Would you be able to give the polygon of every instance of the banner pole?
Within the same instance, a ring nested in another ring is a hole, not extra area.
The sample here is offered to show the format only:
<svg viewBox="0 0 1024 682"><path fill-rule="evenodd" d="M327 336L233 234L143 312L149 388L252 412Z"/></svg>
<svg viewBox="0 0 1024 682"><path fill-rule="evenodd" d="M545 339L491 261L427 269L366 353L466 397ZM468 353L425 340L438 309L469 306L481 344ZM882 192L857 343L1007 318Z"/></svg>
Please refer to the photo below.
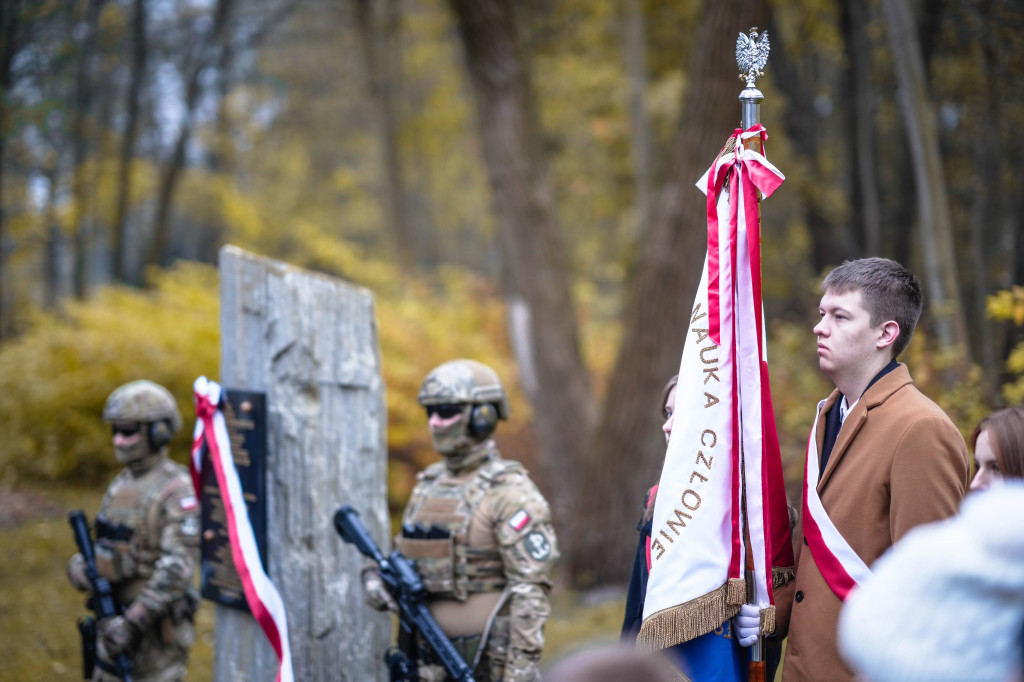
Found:
<svg viewBox="0 0 1024 682"><path fill-rule="evenodd" d="M756 78L763 76L763 69L768 58L769 46L767 31L759 33L757 27L752 27L747 36L740 32L736 45L736 57L741 79L745 79L746 85L738 97L741 107L741 125L744 132L760 122L760 105L764 98L763 94L756 86ZM755 594L753 558L749 540L745 486L744 481L743 507L746 554L745 572L748 603L755 602ZM763 637L759 635L757 640L750 648L750 657L748 675L749 682L765 682L766 670L763 648ZM755 136L741 140L744 146L760 152L761 137ZM758 201L757 216L760 223L760 201Z"/></svg>

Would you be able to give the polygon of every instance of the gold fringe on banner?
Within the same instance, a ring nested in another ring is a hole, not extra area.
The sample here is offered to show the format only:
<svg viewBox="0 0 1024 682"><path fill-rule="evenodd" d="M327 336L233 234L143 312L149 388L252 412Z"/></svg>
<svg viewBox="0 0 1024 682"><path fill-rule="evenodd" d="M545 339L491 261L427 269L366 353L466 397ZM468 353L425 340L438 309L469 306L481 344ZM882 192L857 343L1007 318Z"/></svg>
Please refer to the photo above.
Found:
<svg viewBox="0 0 1024 682"><path fill-rule="evenodd" d="M660 611L645 619L637 638L637 648L644 651L655 651L665 649L715 630L739 611L739 607L744 601L745 589L743 579L729 579L727 583L713 591L688 602Z"/></svg>
<svg viewBox="0 0 1024 682"><path fill-rule="evenodd" d="M761 632L764 636L768 636L774 634L776 625L776 608L773 604L760 610L760 624Z"/></svg>
<svg viewBox="0 0 1024 682"><path fill-rule="evenodd" d="M772 582L773 590L783 586L787 584L795 579L795 567L772 567Z"/></svg>

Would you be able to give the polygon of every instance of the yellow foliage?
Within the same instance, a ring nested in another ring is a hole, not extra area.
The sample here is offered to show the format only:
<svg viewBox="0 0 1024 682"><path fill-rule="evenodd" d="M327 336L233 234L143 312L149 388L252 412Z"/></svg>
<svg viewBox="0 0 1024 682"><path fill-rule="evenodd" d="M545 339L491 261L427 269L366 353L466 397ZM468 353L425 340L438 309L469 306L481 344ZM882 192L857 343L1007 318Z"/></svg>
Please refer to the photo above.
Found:
<svg viewBox="0 0 1024 682"><path fill-rule="evenodd" d="M1011 289L998 291L987 298L986 307L987 316L993 319L1012 320L1016 326L1024 326L1024 286L1014 285Z"/></svg>
<svg viewBox="0 0 1024 682"><path fill-rule="evenodd" d="M167 387L177 397L186 425L171 447L178 460L185 461L192 419L191 384L198 375L219 376L219 315L217 270L209 266L181 262L173 270L151 272L150 291L108 286L84 303L69 303L63 316L37 314L25 335L0 345L0 417L5 436L0 443L0 481L11 483L23 478L95 481L108 477L117 466L112 456L109 431L100 418L104 401L114 388L133 379L148 378ZM354 244L331 238L299 219L292 225L312 265L329 272L345 272L345 278L374 291L388 413L388 441L391 465L389 488L394 506L399 507L409 494L415 472L436 458L425 425L425 414L415 400L424 377L434 366L458 357L469 357L488 364L498 372L510 394L514 422L499 430L497 437L516 439L530 421L530 409L519 391L515 365L506 340L504 307L491 282L454 267L438 270L430 282L403 273L385 261L370 257ZM606 340L593 345L605 365L612 352Z"/></svg>
<svg viewBox="0 0 1024 682"><path fill-rule="evenodd" d="M988 317L998 320L1010 320L1017 326L1024 326L1024 286L1016 285L1007 290L1002 290L988 297L986 311ZM1019 377L1015 381L1005 384L1002 389L1003 397L1010 405L1024 403L1024 341L1013 348L1008 357L1006 363L1006 369Z"/></svg>
<svg viewBox="0 0 1024 682"><path fill-rule="evenodd" d="M101 420L102 407L110 392L123 383L144 377L166 386L175 396L187 424L191 406L191 383L200 374L216 375L219 359L218 305L216 273L211 267L184 263L171 270L152 273L152 290L142 291L116 286L103 288L90 302L68 304L64 315L38 315L26 334L0 347L0 420L4 425L4 437L0 442L0 476L10 484L22 477L65 478L94 481L115 469L108 428ZM183 461L190 438L187 427L178 434L171 450Z"/></svg>

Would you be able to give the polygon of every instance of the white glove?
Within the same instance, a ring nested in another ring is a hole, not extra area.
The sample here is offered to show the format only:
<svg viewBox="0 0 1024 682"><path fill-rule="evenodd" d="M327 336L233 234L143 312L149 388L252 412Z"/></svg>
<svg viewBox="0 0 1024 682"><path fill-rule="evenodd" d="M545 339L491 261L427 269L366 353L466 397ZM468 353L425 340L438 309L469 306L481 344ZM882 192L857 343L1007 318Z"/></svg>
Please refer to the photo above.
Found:
<svg viewBox="0 0 1024 682"><path fill-rule="evenodd" d="M364 598L367 604L378 611L390 610L391 611L398 612L398 605L386 587L378 571L374 569L369 569L362 572L362 582L364 590Z"/></svg>
<svg viewBox="0 0 1024 682"><path fill-rule="evenodd" d="M734 637L742 647L748 647L754 644L761 633L760 622L760 611L757 606L750 604L743 604L739 612L732 620Z"/></svg>

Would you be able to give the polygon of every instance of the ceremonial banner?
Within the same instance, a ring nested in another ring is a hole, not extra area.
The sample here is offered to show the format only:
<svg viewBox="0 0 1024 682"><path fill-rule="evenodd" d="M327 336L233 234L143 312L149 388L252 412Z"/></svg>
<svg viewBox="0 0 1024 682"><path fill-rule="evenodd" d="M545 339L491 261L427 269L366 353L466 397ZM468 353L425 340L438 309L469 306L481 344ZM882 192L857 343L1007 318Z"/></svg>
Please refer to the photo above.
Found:
<svg viewBox="0 0 1024 682"><path fill-rule="evenodd" d="M200 479L204 445L209 451L209 458L214 468L224 504L233 561L240 577L249 609L266 635L279 661L276 682L293 682L293 675L286 614L280 594L264 571L243 496L231 449L231 445L224 417L220 409L221 386L200 376L194 383L194 398L197 418L191 455L191 471L197 497L201 496Z"/></svg>
<svg viewBox="0 0 1024 682"><path fill-rule="evenodd" d="M708 251L686 334L676 390L675 420L658 489L653 520L650 576L638 645L648 650L664 649L713 631L734 615L747 599L745 572L748 545L752 564L752 600L761 610L762 632L774 632L773 582L792 572L793 560L788 513L768 377L761 290L761 267L758 192L769 197L785 178L763 155L764 130L759 124L736 132L698 185L708 196Z"/></svg>

